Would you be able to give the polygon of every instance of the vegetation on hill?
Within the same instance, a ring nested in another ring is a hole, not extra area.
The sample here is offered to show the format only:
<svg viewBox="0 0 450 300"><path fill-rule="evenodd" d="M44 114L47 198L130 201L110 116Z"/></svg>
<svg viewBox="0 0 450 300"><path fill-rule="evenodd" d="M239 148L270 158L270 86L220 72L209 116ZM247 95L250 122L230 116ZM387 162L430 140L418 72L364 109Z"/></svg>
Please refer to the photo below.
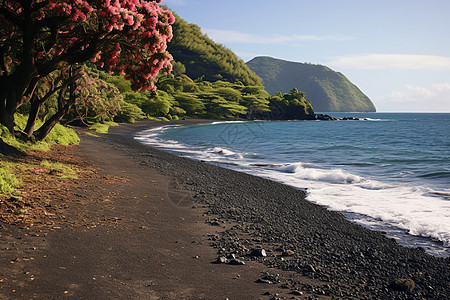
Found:
<svg viewBox="0 0 450 300"><path fill-rule="evenodd" d="M270 115L270 119L282 120L303 119L311 119L315 118L314 112L310 101L306 100L306 94L294 88L288 93L283 94L279 92L269 98L269 106L271 114Z"/></svg>
<svg viewBox="0 0 450 300"><path fill-rule="evenodd" d="M185 66L185 74L193 80L200 78L205 81L213 82L221 80L232 82L240 82L245 85L261 85L261 79L252 71L247 66L243 60L239 59L233 51L220 44L214 42L206 35L202 33L200 27L194 24L190 24L174 13L176 20L172 26L173 30L173 39L168 45L168 50L173 56L175 61Z"/></svg>
<svg viewBox="0 0 450 300"><path fill-rule="evenodd" d="M306 93L312 104L315 111L332 112L374 112L376 109L371 100L342 74L334 71L325 66L293 62L267 57L257 57L246 63L250 69L263 79L263 84L268 92L272 94L279 92L285 93L289 91L294 87Z"/></svg>
<svg viewBox="0 0 450 300"><path fill-rule="evenodd" d="M241 83L233 83L225 81L220 81L212 82L200 80L195 81L183 74L178 76L170 75L160 77L156 84L158 88L156 92L134 92L128 89L123 90L122 93L125 102L129 105L136 107L142 112L142 116L147 118L176 119L187 117L216 118L218 119L227 118L252 118L255 114L267 111L269 110L268 101L269 95L262 86L247 86ZM110 83L125 86L125 82L121 79L117 77L111 77L106 79Z"/></svg>

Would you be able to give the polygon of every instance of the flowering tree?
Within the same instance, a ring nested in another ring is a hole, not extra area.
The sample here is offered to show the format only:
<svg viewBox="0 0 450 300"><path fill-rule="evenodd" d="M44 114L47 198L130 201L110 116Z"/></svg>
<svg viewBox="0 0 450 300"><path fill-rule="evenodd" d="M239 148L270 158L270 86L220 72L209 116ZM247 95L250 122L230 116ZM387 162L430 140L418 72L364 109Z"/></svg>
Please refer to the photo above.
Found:
<svg viewBox="0 0 450 300"><path fill-rule="evenodd" d="M159 6L160 0L103 0L75 0L71 1L61 0L0 0L0 123L7 127L10 131L14 133L14 113L24 102L30 102L37 112L45 99L35 97L35 91L40 81L45 80L55 71L67 72L72 66L88 61L92 61L105 70L114 73L121 73L132 82L133 89L137 90L141 89L154 90L154 79L160 71L168 73L171 69L171 56L166 50L167 44L172 38L173 15ZM61 86L54 85L54 92L62 90Z"/></svg>

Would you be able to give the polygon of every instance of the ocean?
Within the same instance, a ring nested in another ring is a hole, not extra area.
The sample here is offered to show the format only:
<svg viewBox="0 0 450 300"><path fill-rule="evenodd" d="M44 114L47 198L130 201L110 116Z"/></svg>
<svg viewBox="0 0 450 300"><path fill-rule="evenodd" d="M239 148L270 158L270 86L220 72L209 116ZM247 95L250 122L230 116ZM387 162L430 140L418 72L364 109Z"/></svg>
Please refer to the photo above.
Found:
<svg viewBox="0 0 450 300"><path fill-rule="evenodd" d="M307 191L309 201L343 213L348 219L371 229L385 232L388 237L396 239L400 244L411 247L421 247L434 256L450 257L450 113L328 113L335 117L357 117L361 120L335 121L256 121L216 122L212 124L182 127L166 126L142 132L136 137L140 141L176 154L284 183Z"/></svg>

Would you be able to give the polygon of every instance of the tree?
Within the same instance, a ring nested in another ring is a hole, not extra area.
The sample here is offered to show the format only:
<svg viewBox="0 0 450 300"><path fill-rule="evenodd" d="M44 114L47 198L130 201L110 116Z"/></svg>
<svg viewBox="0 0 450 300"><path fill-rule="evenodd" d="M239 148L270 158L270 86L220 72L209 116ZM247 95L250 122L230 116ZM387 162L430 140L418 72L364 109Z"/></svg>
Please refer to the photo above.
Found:
<svg viewBox="0 0 450 300"><path fill-rule="evenodd" d="M305 99L306 94L305 93L294 88L288 93L283 94L279 93L269 98L269 107L271 111L271 118L274 119L314 119L314 112L310 101Z"/></svg>
<svg viewBox="0 0 450 300"><path fill-rule="evenodd" d="M239 90L234 89L230 87L223 87L219 88L215 91L217 95L223 98L228 101L239 103L242 99L242 95Z"/></svg>
<svg viewBox="0 0 450 300"><path fill-rule="evenodd" d="M101 79L96 72L89 68L83 66L83 75L80 79L76 81L76 100L70 112L66 116L68 123L79 120L84 123L86 121L102 122L107 121L112 121L117 114L122 110L123 100L123 96L116 86Z"/></svg>
<svg viewBox="0 0 450 300"><path fill-rule="evenodd" d="M269 101L265 99L259 98L253 95L248 95L250 96L244 96L243 99L243 105L248 108L247 109L247 113L249 118L253 118L253 114L258 114L270 112L269 105Z"/></svg>
<svg viewBox="0 0 450 300"><path fill-rule="evenodd" d="M215 95L211 95L206 101L207 114L215 118L231 118L235 117L239 115L243 115L247 113L247 108L238 104L234 102L229 102L223 98L219 96Z"/></svg>
<svg viewBox="0 0 450 300"><path fill-rule="evenodd" d="M7 127L9 131L14 132L14 113L23 103L32 101L39 82L58 70L68 70L71 66L91 60L108 72L125 74L125 78L131 80L133 90L145 89L155 90L154 81L159 72L170 72L172 56L167 51L167 42L171 41L174 18L171 12L163 9L158 5L162 0L124 0L106 1L94 0L90 1L80 0L69 1L61 0L0 0L0 123ZM61 92L61 88L55 86L54 93ZM38 102L45 100L41 97Z"/></svg>
<svg viewBox="0 0 450 300"><path fill-rule="evenodd" d="M178 92L173 95L174 98L176 102L177 106L184 110L188 115L196 115L204 112L205 106L201 100L197 98L197 95L188 93Z"/></svg>
<svg viewBox="0 0 450 300"><path fill-rule="evenodd" d="M34 139L42 140L53 128L69 111L81 94L77 91L76 84L85 74L79 66L70 66L70 67L57 73L54 77L49 75L47 80L45 83L41 83L38 87L44 91L42 97L36 92L34 92L30 100L30 109L27 122L24 133L27 137ZM37 119L42 105L52 97L56 92L57 94L55 102L56 111L39 129L35 135L34 132L35 123Z"/></svg>

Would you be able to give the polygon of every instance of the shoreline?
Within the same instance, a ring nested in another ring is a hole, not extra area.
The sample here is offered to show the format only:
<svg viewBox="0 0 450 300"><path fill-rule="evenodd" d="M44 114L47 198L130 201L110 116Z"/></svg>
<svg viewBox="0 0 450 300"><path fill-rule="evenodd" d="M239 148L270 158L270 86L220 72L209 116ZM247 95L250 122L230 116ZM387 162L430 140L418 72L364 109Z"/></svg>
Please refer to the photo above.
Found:
<svg viewBox="0 0 450 300"><path fill-rule="evenodd" d="M334 210L346 216L349 221L359 224L373 231L383 232L389 238L394 238L400 245L412 248L422 247L431 255L444 258L449 257L448 247L445 247L444 242L440 240L436 240L429 236L417 236L409 234L407 229L402 229L394 225L381 221L377 221L372 217L352 211L346 211ZM157 140L160 142L147 143L145 139L140 138L141 134L137 133L137 139L142 143L173 154L184 157L189 157L194 160L203 161L200 152L193 157L189 154L189 148L182 147L188 150L188 155L185 155L178 147L173 150L170 146L166 146L164 141ZM231 162L223 160L215 158L212 159L206 158L207 163L249 174L252 174L252 170L248 170L248 168L240 168L240 163ZM259 177L264 178L292 186L298 189L305 189L300 185L280 180L263 172ZM205 120L201 120L202 122L196 124L194 119L194 124L173 124L166 125L167 127L190 126L198 124L205 124ZM218 121L213 120L208 123L206 119L206 123L216 124L217 123L235 123L236 121ZM157 130L166 126L154 126L150 125L150 130ZM307 199L311 202L318 204L314 200ZM252 166L259 166L258 164L249 164ZM329 211L333 209L325 205ZM269 162L267 166L272 166ZM247 122L245 121L237 121L238 122ZM308 191L315 190L313 188ZM261 166L266 166L262 164Z"/></svg>
<svg viewBox="0 0 450 300"><path fill-rule="evenodd" d="M215 121L190 119L170 122L146 121L111 128L109 133L96 137L83 134L77 153L85 162L100 168L91 179L62 193L60 201L66 215L51 230L19 228L13 226L9 236L0 236L0 243L10 249L0 254L0 265L15 267L0 272L0 299L37 298L59 298L65 295L92 299L134 297L145 299L239 298L268 299L279 297L303 299L353 298L358 299L444 299L450 292L450 260L431 256L420 249L406 248L389 239L379 232L371 231L349 221L341 214L311 203L305 200L305 192L283 184L171 154L143 144L133 139L134 133L163 125L191 125ZM218 264L211 263L221 256L231 261L233 256L246 265ZM265 249L266 257L261 254L261 249Z"/></svg>
<svg viewBox="0 0 450 300"><path fill-rule="evenodd" d="M363 288L371 293L376 292L378 296L392 297L396 292L388 290L396 279L412 279L415 283L416 296L430 297L430 291L424 286L419 293L419 282L424 283L423 273L429 273L437 285L443 287L448 295L448 287L444 287L449 281L449 259L431 256L419 248L407 248L386 237L382 233L370 230L347 220L341 213L329 211L325 208L311 203L305 200L305 192L276 182L177 156L142 144L142 147L159 156L159 161L145 157L134 156L133 158L167 175L173 176L180 186L193 192L195 201L210 206L211 212L223 220L232 220L242 224L228 236L243 234L256 230L260 243L255 244L251 243L231 247L224 255L230 255L232 251L243 256L249 248L261 247L265 244L271 244L271 252L281 255L283 251L289 250L302 254L298 259L265 261L268 266L284 269L295 270L310 277L323 280L331 279L329 294L335 295L332 290L339 289L339 285L359 282L364 287L369 281L374 283L373 289ZM232 242L221 236L222 241L214 245L219 248L229 247ZM119 129L118 133L113 129L111 134L124 134ZM127 144L133 144L137 141L123 141ZM348 273L343 276L342 271L347 269ZM131 126L129 130L133 131L137 127ZM253 226L242 226L248 222ZM341 296L350 297L355 295L348 294ZM170 163L177 165L173 169ZM340 277L335 275L341 271ZM161 159L165 162L161 166Z"/></svg>

